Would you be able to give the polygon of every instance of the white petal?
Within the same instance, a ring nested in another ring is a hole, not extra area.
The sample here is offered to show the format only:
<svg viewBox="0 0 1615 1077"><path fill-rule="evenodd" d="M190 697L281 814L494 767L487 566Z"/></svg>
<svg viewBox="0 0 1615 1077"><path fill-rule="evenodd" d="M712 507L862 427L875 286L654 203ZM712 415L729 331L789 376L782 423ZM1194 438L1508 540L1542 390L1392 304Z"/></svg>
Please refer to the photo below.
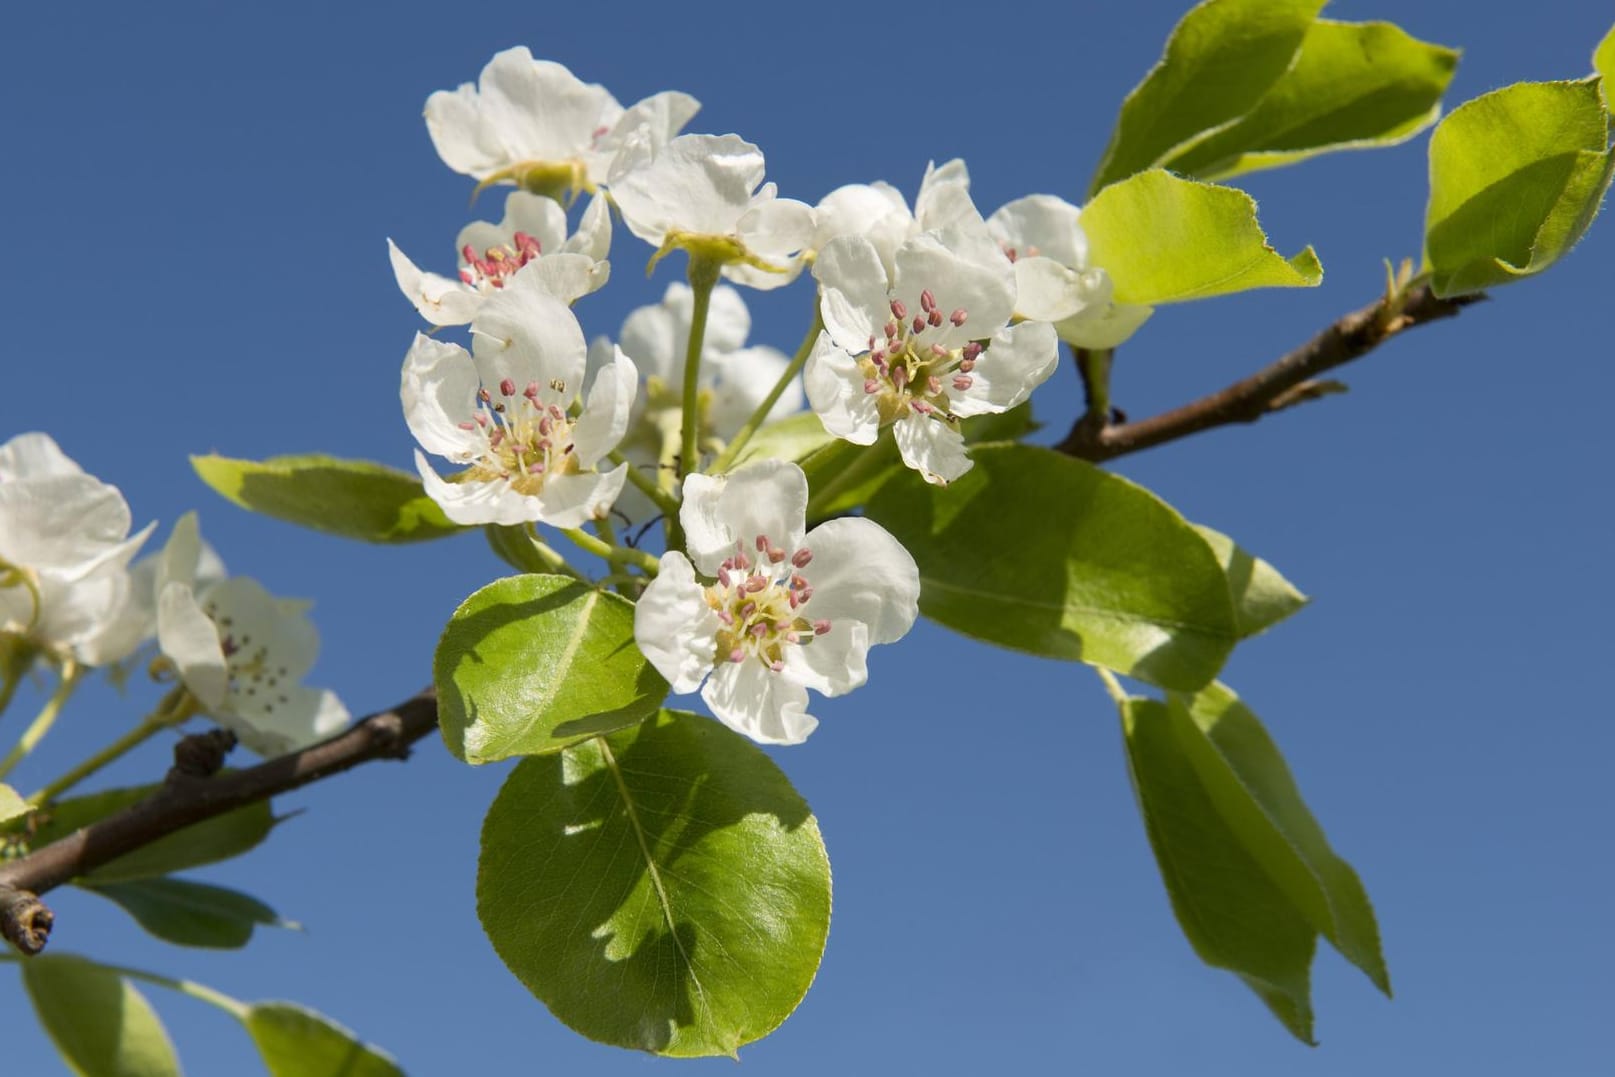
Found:
<svg viewBox="0 0 1615 1077"><path fill-rule="evenodd" d="M909 415L897 421L893 426L894 438L905 465L918 471L927 482L940 485L950 482L967 472L974 465L967 455L961 434L950 424L917 415Z"/></svg>
<svg viewBox="0 0 1615 1077"><path fill-rule="evenodd" d="M657 246L669 231L709 235L732 235L739 217L749 208L752 192L762 180L766 166L760 149L736 136L684 135L670 141L660 152L646 151L641 138L632 139L612 168L611 192L631 232Z"/></svg>
<svg viewBox="0 0 1615 1077"><path fill-rule="evenodd" d="M624 354L628 355L647 378L656 377L672 385L677 385L681 376L686 341L681 339L675 315L665 298L662 303L640 306L629 313L619 332L619 345ZM669 286L670 297L675 286Z"/></svg>
<svg viewBox="0 0 1615 1077"><path fill-rule="evenodd" d="M171 582L159 593L157 605L157 634L160 651L174 663L186 687L207 710L214 711L223 706L228 690L228 674L218 628L203 610L190 586L181 582Z"/></svg>
<svg viewBox="0 0 1615 1077"><path fill-rule="evenodd" d="M479 82L481 118L502 142L511 161L560 161L576 157L593 142L594 132L603 124L614 123L621 113L618 103L602 86L580 82L563 64L533 59L524 47L498 53L482 72Z"/></svg>
<svg viewBox="0 0 1615 1077"><path fill-rule="evenodd" d="M1068 318L1085 310L1089 304L1091 290L1082 272L1069 268L1050 258L1038 256L1022 257L1014 263L1017 296L1015 314L1024 319L1053 322Z"/></svg>
<svg viewBox="0 0 1615 1077"><path fill-rule="evenodd" d="M538 283L541 289L570 306L583 296L599 290L609 281L610 267L609 262L597 261L584 254L562 252L532 261L518 271L516 279L527 278Z"/></svg>
<svg viewBox="0 0 1615 1077"><path fill-rule="evenodd" d="M464 83L455 90L434 92L427 100L424 113L428 132L441 159L453 170L481 179L509 162L503 160L503 150L496 140L490 141L490 133L485 127L481 117L477 89L472 83Z"/></svg>
<svg viewBox="0 0 1615 1077"><path fill-rule="evenodd" d="M894 643L910 630L916 618L920 585L916 563L908 552L884 527L864 518L846 517L828 521L811 530L803 541L813 558L803 571L814 592L801 614L811 620L829 619L833 630L845 620L869 626L869 644ZM809 648L815 647L826 637L820 637Z"/></svg>
<svg viewBox="0 0 1615 1077"><path fill-rule="evenodd" d="M591 200L581 217L576 233L562 243L557 253L577 253L584 254L597 261L603 261L608 255L612 237L611 217L608 198L597 194ZM547 247L545 253L551 253Z"/></svg>
<svg viewBox="0 0 1615 1077"><path fill-rule="evenodd" d="M809 404L819 417L826 430L838 437L862 445L874 444L879 434L880 420L876 396L864 391L864 375L856 359L836 346L822 330L804 367L804 384Z"/></svg>
<svg viewBox="0 0 1615 1077"><path fill-rule="evenodd" d="M791 361L773 348L756 347L708 357L702 369L709 372L714 382L713 395L709 416L715 434L726 439L733 436L774 388ZM802 392L800 383L792 378L768 414L770 420L802 410Z"/></svg>
<svg viewBox="0 0 1615 1077"><path fill-rule="evenodd" d="M468 525L495 524L513 525L537 520L540 506L537 500L515 492L507 482L493 481L449 482L436 473L418 449L415 454L415 463L426 493L438 504L453 522Z"/></svg>
<svg viewBox="0 0 1615 1077"><path fill-rule="evenodd" d="M1018 257L1041 255L1068 267L1080 269L1087 266L1087 247L1084 233L1078 224L1080 213L1079 208L1053 195L1034 194L1007 203L988 218L988 225L994 237L1004 246L1016 250Z"/></svg>
<svg viewBox="0 0 1615 1077"><path fill-rule="evenodd" d="M725 476L689 475L684 483L684 502L680 514L691 559L704 574L715 576L723 560L734 554L737 541L749 557L756 555L755 538L761 534L790 553L799 547L804 533L808 488L804 472L792 462L760 459Z"/></svg>
<svg viewBox="0 0 1615 1077"><path fill-rule="evenodd" d="M634 630L636 643L647 659L670 684L675 694L686 694L694 691L713 666L715 639L719 623L714 611L707 605L701 585L696 582L690 562L679 552L667 552L661 557L659 573L648 585L635 606Z"/></svg>
<svg viewBox="0 0 1615 1077"><path fill-rule="evenodd" d="M428 451L461 462L469 460L479 449L481 442L478 436L459 427L459 422L472 422L476 411L476 395L480 387L479 378L471 357L462 347L417 334L404 362L400 392L406 423L417 441Z"/></svg>
<svg viewBox="0 0 1615 1077"><path fill-rule="evenodd" d="M812 247L820 251L832 240L842 236L862 236L877 228L884 220L895 213L908 218L908 207L900 192L882 181L872 184L851 184L838 188L820 200L815 210L815 229Z"/></svg>
<svg viewBox="0 0 1615 1077"><path fill-rule="evenodd" d="M979 339L1006 325L1014 311L1015 281L1013 266L1001 253L993 254L997 261L985 263L961 257L959 239L968 233L959 229L936 234L926 233L908 240L897 252L894 291L913 313L918 313L921 292L930 290L945 316L957 309L966 310L967 324L959 329L946 320L940 329L928 330L924 339L950 348L970 339Z"/></svg>
<svg viewBox="0 0 1615 1077"><path fill-rule="evenodd" d="M813 637L809 643L785 647L783 654L785 667L784 674L797 683L827 696L840 696L866 683L868 678L867 655L870 644L868 627L859 621L849 619L834 624L828 633Z"/></svg>
<svg viewBox="0 0 1615 1077"><path fill-rule="evenodd" d="M604 473L586 472L549 476L536 496L513 495L537 506L527 518L561 528L575 528L592 519L605 516L620 493L626 481L627 468L626 464Z"/></svg>
<svg viewBox="0 0 1615 1077"><path fill-rule="evenodd" d="M587 346L578 320L564 301L551 294L542 276L522 271L484 304L472 325L472 352L482 385L492 388L508 377L520 389L535 382L543 401L567 406L578 395L586 362ZM557 381L563 386L558 390L552 387Z"/></svg>
<svg viewBox="0 0 1615 1077"><path fill-rule="evenodd" d="M262 650L272 675L284 683L301 680L312 666L318 654L319 636L312 622L303 612L290 613L255 580L249 577L232 577L213 586L202 597L202 604L216 624L235 640L240 653L250 654Z"/></svg>
<svg viewBox="0 0 1615 1077"><path fill-rule="evenodd" d="M0 482L63 475L83 474L82 468L64 453L50 435L40 432L27 432L15 436L0 446Z"/></svg>
<svg viewBox="0 0 1615 1077"><path fill-rule="evenodd" d="M215 722L234 732L242 744L259 755L269 758L295 751L324 740L342 730L350 720L349 712L334 693L298 684L290 686L271 700L265 701L235 699L233 708L214 715Z"/></svg>
<svg viewBox="0 0 1615 1077"><path fill-rule="evenodd" d="M759 743L784 745L802 743L818 724L818 720L806 713L807 689L784 675L772 673L756 659L748 659L740 663L724 662L718 665L702 690L702 698L724 724Z"/></svg>
<svg viewBox="0 0 1615 1077"><path fill-rule="evenodd" d="M870 337L879 335L891 316L888 297L890 283L885 266L874 246L862 237L844 237L831 242L819 254L812 272L821 285L820 310L826 328L834 341L849 353L858 354L868 350Z"/></svg>
<svg viewBox="0 0 1615 1077"><path fill-rule="evenodd" d="M1094 349L1115 348L1132 336L1153 313L1153 306L1112 303L1096 310L1087 311L1057 324L1056 329L1060 338L1078 347Z"/></svg>
<svg viewBox="0 0 1615 1077"><path fill-rule="evenodd" d="M558 253L566 239L566 213L554 199L519 189L510 192L506 197L503 218L498 224L482 221L473 222L461 230L455 240L455 252L459 255L468 244L480 256L494 246L514 247L514 237L517 232L526 233L539 242L541 254Z"/></svg>
<svg viewBox="0 0 1615 1077"><path fill-rule="evenodd" d="M483 297L460 282L420 270L389 238L389 256L398 286L417 311L430 323L439 326L461 325L470 322L483 302Z"/></svg>
<svg viewBox="0 0 1615 1077"><path fill-rule="evenodd" d="M1035 388L1053 374L1059 362L1058 339L1052 326L1045 322L1029 321L1001 330L993 336L971 374L972 382L969 389L962 391L946 386L953 414L963 416L1002 412L1026 400Z"/></svg>
<svg viewBox="0 0 1615 1077"><path fill-rule="evenodd" d="M139 543L126 540L131 522L128 506L118 489L84 473L68 473L0 483L0 559L38 571L57 571L67 579L81 578L114 561L126 565Z"/></svg>
<svg viewBox="0 0 1615 1077"><path fill-rule="evenodd" d="M813 208L800 200L777 198L754 204L737 222L736 233L746 247L764 260L784 265L789 257L807 248L813 239L815 224Z"/></svg>
<svg viewBox="0 0 1615 1077"><path fill-rule="evenodd" d="M675 91L664 91L636 103L621 115L608 133L599 139L591 150L584 153L590 181L599 184L607 182L614 161L621 148L631 139L638 137L656 147L663 146L677 135L700 108L700 103L688 94Z"/></svg>
<svg viewBox="0 0 1615 1077"><path fill-rule="evenodd" d="M634 364L618 349L612 362L596 375L585 406L573 430L574 451L580 465L590 469L618 445L626 434L637 392L638 374Z"/></svg>

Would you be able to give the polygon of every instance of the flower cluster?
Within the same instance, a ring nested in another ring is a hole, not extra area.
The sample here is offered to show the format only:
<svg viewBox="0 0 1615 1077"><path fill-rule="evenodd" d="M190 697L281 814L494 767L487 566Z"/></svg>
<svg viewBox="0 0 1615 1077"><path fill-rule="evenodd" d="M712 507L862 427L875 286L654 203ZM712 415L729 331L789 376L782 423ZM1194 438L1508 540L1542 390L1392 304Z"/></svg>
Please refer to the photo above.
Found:
<svg viewBox="0 0 1615 1077"><path fill-rule="evenodd" d="M468 525L554 525L603 557L640 556L636 642L679 693L698 689L719 719L765 743L797 743L817 724L806 710L807 688L835 696L864 682L867 648L902 636L917 615L918 577L913 560L889 534L867 519L832 520L805 534L809 482L795 462L765 458L735 469L736 441L808 403L829 435L863 446L890 434L904 462L928 483L947 484L970 469L964 421L1020 406L1057 366L1061 338L1081 347L1114 347L1150 312L1113 305L1105 271L1090 264L1077 208L1047 195L1026 196L985 217L973 204L963 161L928 166L912 206L886 182L844 185L814 204L778 196L759 147L733 134L682 133L698 104L671 90L624 109L607 90L518 48L496 54L476 83L431 95L426 126L446 165L487 185L513 185L501 224L471 224L457 236L458 277L428 274L391 246L395 276L410 302L434 327L469 326L468 345L419 334L405 359L401 395L424 487L451 520ZM609 280L610 202L631 234L651 246L650 268L675 250L687 253L691 280L629 315L615 343L602 336L588 349L574 305ZM733 283L764 290L787 286L811 266L818 325L795 359L746 343L751 317ZM612 515L631 521L667 516L669 546L658 562L612 546ZM570 231L567 213L583 192L594 196ZM460 470L441 477L425 455L443 456Z"/></svg>

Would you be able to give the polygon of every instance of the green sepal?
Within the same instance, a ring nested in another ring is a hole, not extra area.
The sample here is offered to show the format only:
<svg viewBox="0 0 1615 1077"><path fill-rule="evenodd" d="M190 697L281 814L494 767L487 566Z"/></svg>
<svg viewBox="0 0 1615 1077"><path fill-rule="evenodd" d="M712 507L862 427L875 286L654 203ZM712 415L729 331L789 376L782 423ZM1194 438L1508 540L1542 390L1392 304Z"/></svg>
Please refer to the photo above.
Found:
<svg viewBox="0 0 1615 1077"><path fill-rule="evenodd" d="M528 574L498 580L479 589L457 608L439 640L434 659L440 729L449 752L467 763L480 764L516 756L555 752L597 735L632 726L658 710L669 687L638 650L633 637L633 605L624 598L560 575Z"/></svg>
<svg viewBox="0 0 1615 1077"><path fill-rule="evenodd" d="M1596 77L1578 81L1519 83L1484 95L1459 106L1436 127L1429 148L1431 196L1426 218L1424 270L1432 274L1431 289L1442 298L1478 291L1541 272L1569 251L1591 223L1615 172L1615 154L1609 150L1609 116Z"/></svg>
<svg viewBox="0 0 1615 1077"><path fill-rule="evenodd" d="M564 1023L589 1039L666 1056L730 1055L773 1030L796 1008L814 978L826 942L831 904L830 868L816 821L784 775L754 743L710 718L665 711L642 724L550 755L525 759L512 770L484 821L477 885L478 912L485 931L510 971Z"/></svg>
<svg viewBox="0 0 1615 1077"><path fill-rule="evenodd" d="M376 463L317 455L278 456L260 462L205 454L190 458L197 475L219 494L243 508L318 531L373 543L395 544L441 538L465 529L449 520L426 493L418 476Z"/></svg>
<svg viewBox="0 0 1615 1077"><path fill-rule="evenodd" d="M1117 303L1152 305L1186 301L1262 287L1314 287L1322 281L1322 269L1310 245L1291 258L1282 257L1269 243L1257 220L1255 201L1242 190L1186 179L1158 169L1137 174L1103 189L1082 211L1081 225L1087 237L1092 264L1103 267L1114 283L1114 298Z"/></svg>

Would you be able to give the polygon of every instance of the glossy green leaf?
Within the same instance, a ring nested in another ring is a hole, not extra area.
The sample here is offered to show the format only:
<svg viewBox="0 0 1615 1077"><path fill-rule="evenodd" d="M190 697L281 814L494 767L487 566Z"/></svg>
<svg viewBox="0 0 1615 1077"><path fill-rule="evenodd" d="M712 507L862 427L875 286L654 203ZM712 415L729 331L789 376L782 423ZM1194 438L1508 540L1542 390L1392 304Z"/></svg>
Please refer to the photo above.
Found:
<svg viewBox="0 0 1615 1077"><path fill-rule="evenodd" d="M1447 296L1477 291L1542 271L1568 251L1589 226L1610 183L1615 157L1608 148L1609 118L1595 78L1574 82L1520 83L1486 94L1457 108L1437 126L1430 143L1431 196L1426 218L1425 261L1436 295Z"/></svg>
<svg viewBox="0 0 1615 1077"><path fill-rule="evenodd" d="M1171 508L1144 489L1092 465L1038 446L994 445L973 449L974 468L947 487L929 486L913 476L888 482L869 504L867 514L887 528L914 556L922 578L920 609L926 616L965 634L1014 649L1107 667L1164 686L1193 691L1213 679L1239 637L1236 614L1225 574L1207 542Z"/></svg>
<svg viewBox="0 0 1615 1077"><path fill-rule="evenodd" d="M1256 635L1298 611L1310 600L1285 579L1271 564L1250 554L1222 533L1201 525L1192 525L1211 548L1225 572L1234 604L1240 639Z"/></svg>
<svg viewBox="0 0 1615 1077"><path fill-rule="evenodd" d="M260 1002L247 1007L241 1019L259 1051L271 1077L403 1077L403 1071L387 1053L372 1045L360 1041L354 1033L320 1014L290 1002Z"/></svg>
<svg viewBox="0 0 1615 1077"><path fill-rule="evenodd" d="M669 1056L727 1055L771 1032L795 1009L813 980L827 938L831 895L829 866L816 821L782 773L756 745L710 718L666 711L643 724L552 755L525 759L513 770L485 818L477 888L479 917L506 966L560 1019L589 1039Z"/></svg>
<svg viewBox="0 0 1615 1077"><path fill-rule="evenodd" d="M669 688L633 643L633 606L625 599L567 577L531 574L498 580L478 590L454 612L439 642L434 661L440 729L451 754L469 763L480 764L514 756L553 752L596 735L628 727L657 711Z"/></svg>
<svg viewBox="0 0 1615 1077"><path fill-rule="evenodd" d="M190 459L200 478L225 498L247 509L308 528L372 543L404 543L443 537L461 531L425 493L418 476L368 461L346 460L320 455L279 456L259 462L205 454Z"/></svg>
<svg viewBox="0 0 1615 1077"><path fill-rule="evenodd" d="M1183 710L1155 700L1133 698L1121 707L1130 773L1144 824L1177 920L1197 955L1209 965L1236 972L1296 1038L1313 1043L1313 1015L1310 997L1310 970L1317 934L1219 811L1181 741L1181 726L1189 722Z"/></svg>
<svg viewBox="0 0 1615 1077"><path fill-rule="evenodd" d="M1256 217L1256 202L1244 191L1181 178L1159 169L1137 174L1102 190L1081 212L1092 264L1104 267L1114 283L1114 298L1118 303L1155 305L1190 300L1261 287L1312 287L1320 283L1323 271L1311 246L1288 260L1269 245Z"/></svg>
<svg viewBox="0 0 1615 1077"><path fill-rule="evenodd" d="M487 525L483 529L488 543L493 552L503 561L518 572L531 573L550 573L555 568L538 553L526 526Z"/></svg>
<svg viewBox="0 0 1615 1077"><path fill-rule="evenodd" d="M22 979L42 1025L74 1073L84 1077L178 1077L180 1069L174 1049L160 1020L142 994L119 974L79 957L63 954L42 954L21 962Z"/></svg>
<svg viewBox="0 0 1615 1077"><path fill-rule="evenodd" d="M1308 29L1293 66L1282 74L1253 109L1230 125L1168 157L1161 163L1172 170L1206 179L1221 179L1247 172L1290 164L1330 151L1391 145L1406 140L1435 122L1440 112L1440 99L1454 74L1459 54L1454 50L1417 40L1390 22L1350 23L1319 19Z"/></svg>
<svg viewBox="0 0 1615 1077"><path fill-rule="evenodd" d="M1173 733L1219 815L1301 916L1389 996L1390 985L1372 905L1353 867L1333 852L1319 824L1305 804L1282 755L1255 714L1227 687L1217 682L1192 697L1172 696L1170 706Z"/></svg>
<svg viewBox="0 0 1615 1077"><path fill-rule="evenodd" d="M234 890L179 878L159 877L116 883L104 883L86 887L120 905L150 934L174 944L203 948L238 949L246 945L257 925L288 926L270 907L253 897Z"/></svg>
<svg viewBox="0 0 1615 1077"><path fill-rule="evenodd" d="M1615 106L1615 25L1610 30L1595 49L1593 60L1594 70L1601 78L1601 88L1607 105Z"/></svg>
<svg viewBox="0 0 1615 1077"><path fill-rule="evenodd" d="M237 856L260 844L277 823L268 801L259 801L184 828L99 867L80 880L100 884L163 876ZM84 796L63 799L49 806L36 817L37 826L28 844L37 849L97 820L147 798L162 786L153 785L107 790Z"/></svg>
<svg viewBox="0 0 1615 1077"><path fill-rule="evenodd" d="M0 825L28 815L32 810L24 798L8 785L0 782Z"/></svg>
<svg viewBox="0 0 1615 1077"><path fill-rule="evenodd" d="M1250 111L1291 65L1307 31L1325 0L1205 0L1183 16L1169 37L1162 58L1123 102L1116 126L1090 186L1090 193L1158 164Z"/></svg>

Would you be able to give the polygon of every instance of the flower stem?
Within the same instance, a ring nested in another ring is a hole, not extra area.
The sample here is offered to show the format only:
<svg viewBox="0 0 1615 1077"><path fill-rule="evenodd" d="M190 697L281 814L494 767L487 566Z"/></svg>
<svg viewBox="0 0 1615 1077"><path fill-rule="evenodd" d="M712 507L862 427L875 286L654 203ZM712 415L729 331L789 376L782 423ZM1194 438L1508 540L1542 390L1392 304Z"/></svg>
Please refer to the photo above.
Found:
<svg viewBox="0 0 1615 1077"><path fill-rule="evenodd" d="M63 662L60 682L56 690L5 757L0 763L0 778L4 778L24 759L29 755L55 724L62 707L77 686L84 672L71 658ZM9 701L11 688L7 688L6 697Z"/></svg>
<svg viewBox="0 0 1615 1077"><path fill-rule="evenodd" d="M833 478L813 494L807 507L806 515L810 524L836 496L867 478L877 468L890 463L882 449L880 442L869 446L858 446L851 442L835 441L821 451L838 453L838 458L851 457L845 465L837 469Z"/></svg>
<svg viewBox="0 0 1615 1077"><path fill-rule="evenodd" d="M1127 694L1113 673L1106 668L1094 666L1093 669L1104 685L1113 702L1119 707L1124 706L1128 698Z"/></svg>
<svg viewBox="0 0 1615 1077"><path fill-rule="evenodd" d="M799 375L823 328L822 316L816 304L813 320L795 355L774 386L712 465L712 472L720 473L726 470L744 448L758 428L764 423L787 386Z"/></svg>
<svg viewBox="0 0 1615 1077"><path fill-rule="evenodd" d="M700 418L699 397L699 371L711 295L718 281L722 262L697 256L692 253L688 269L688 278L693 294L693 306L685 360L682 393L682 411L681 452L678 464L678 474L680 478L697 470L699 465L698 444Z"/></svg>
<svg viewBox="0 0 1615 1077"><path fill-rule="evenodd" d="M171 691L155 710L129 731L29 796L26 802L35 807L43 806L121 757L159 732L183 722L197 712L197 702L182 686Z"/></svg>
<svg viewBox="0 0 1615 1077"><path fill-rule="evenodd" d="M565 534L580 548L605 560L612 565L632 565L651 575L655 575L659 569L659 561L646 552L629 547L612 545L580 529L564 529Z"/></svg>

